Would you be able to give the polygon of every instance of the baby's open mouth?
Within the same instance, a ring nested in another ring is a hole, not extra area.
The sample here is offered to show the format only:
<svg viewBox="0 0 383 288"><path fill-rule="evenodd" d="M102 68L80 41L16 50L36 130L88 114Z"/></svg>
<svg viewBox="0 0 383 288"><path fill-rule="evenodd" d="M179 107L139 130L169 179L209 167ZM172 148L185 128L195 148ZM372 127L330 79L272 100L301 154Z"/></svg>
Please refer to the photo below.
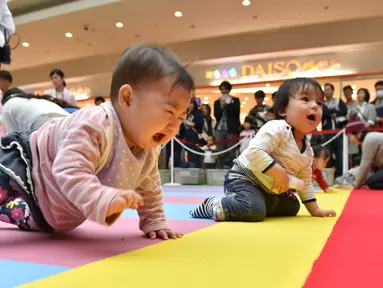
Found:
<svg viewBox="0 0 383 288"><path fill-rule="evenodd" d="M307 116L307 119L313 121L315 121L315 115L311 115Z"/></svg>
<svg viewBox="0 0 383 288"><path fill-rule="evenodd" d="M164 138L165 136L166 138L166 135L162 133L157 133L152 137L155 142L161 142Z"/></svg>

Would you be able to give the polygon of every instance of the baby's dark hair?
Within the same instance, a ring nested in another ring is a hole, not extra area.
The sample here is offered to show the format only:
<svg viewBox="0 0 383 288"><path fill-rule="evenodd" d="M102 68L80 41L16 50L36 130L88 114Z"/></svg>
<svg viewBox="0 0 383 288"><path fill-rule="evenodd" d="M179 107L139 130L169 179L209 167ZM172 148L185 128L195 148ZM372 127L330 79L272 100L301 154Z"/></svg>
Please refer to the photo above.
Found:
<svg viewBox="0 0 383 288"><path fill-rule="evenodd" d="M267 109L267 113L271 113L275 114L274 107L271 107Z"/></svg>
<svg viewBox="0 0 383 288"><path fill-rule="evenodd" d="M285 118L278 113L285 110L290 100L290 96L294 96L297 93L309 93L314 91L321 94L322 97L324 97L324 93L321 86L317 81L312 78L297 78L291 79L285 81L279 88L275 96L274 103L274 111L277 119L283 119Z"/></svg>
<svg viewBox="0 0 383 288"><path fill-rule="evenodd" d="M136 88L143 84L159 81L168 76L175 75L176 78L172 86L172 90L182 85L189 93L194 89L194 82L191 76L179 60L168 50L162 46L147 44L137 44L125 50L121 56L113 72L110 95L112 102L114 103L118 97L120 88L127 83L134 88Z"/></svg>
<svg viewBox="0 0 383 288"><path fill-rule="evenodd" d="M98 97L95 97L94 101L95 103L100 102L104 103L105 102L106 102L104 98L105 97L100 96L96 96Z"/></svg>
<svg viewBox="0 0 383 288"><path fill-rule="evenodd" d="M245 122L253 124L254 120L255 119L251 116L246 116L244 120L244 123L247 123Z"/></svg>
<svg viewBox="0 0 383 288"><path fill-rule="evenodd" d="M2 79L6 80L10 83L12 83L13 79L13 78L10 72L6 70L1 70L0 73L0 79Z"/></svg>
<svg viewBox="0 0 383 288"><path fill-rule="evenodd" d="M314 158L318 158L322 156L323 154L324 159L328 159L330 156L330 152L326 147L319 145L315 145L317 146L313 146Z"/></svg>

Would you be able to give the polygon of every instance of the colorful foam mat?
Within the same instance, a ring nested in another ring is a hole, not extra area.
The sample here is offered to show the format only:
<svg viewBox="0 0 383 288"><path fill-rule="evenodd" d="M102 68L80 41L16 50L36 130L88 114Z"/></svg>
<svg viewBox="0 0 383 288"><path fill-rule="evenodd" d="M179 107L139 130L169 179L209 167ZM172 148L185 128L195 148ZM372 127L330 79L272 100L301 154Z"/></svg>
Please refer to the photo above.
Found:
<svg viewBox="0 0 383 288"><path fill-rule="evenodd" d="M49 235L40 233L25 233L5 224L0 224L0 288L19 287L127 287L133 285L144 287L281 287L383 287L378 276L382 266L383 250L380 246L383 241L383 209L380 208L383 199L383 191L358 190L353 192L338 190L333 194L317 193L318 202L322 208L332 208L339 214L334 218L316 218L309 216L303 205L298 217L270 218L261 223L216 223L211 220L190 219L189 211L209 196L222 196L222 187L187 186L165 187L164 197L166 214L173 229L185 233L184 239L164 241L146 239L138 229L138 219L135 211L126 211L118 222L110 228L105 228L93 223L87 223L72 232Z"/></svg>

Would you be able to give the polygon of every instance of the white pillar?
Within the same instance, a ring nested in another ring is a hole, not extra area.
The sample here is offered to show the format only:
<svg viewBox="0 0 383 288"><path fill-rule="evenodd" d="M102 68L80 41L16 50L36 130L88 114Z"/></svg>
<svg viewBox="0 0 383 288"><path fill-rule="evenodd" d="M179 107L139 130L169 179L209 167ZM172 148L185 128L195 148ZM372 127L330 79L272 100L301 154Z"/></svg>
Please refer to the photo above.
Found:
<svg viewBox="0 0 383 288"><path fill-rule="evenodd" d="M345 132L342 133L343 141L343 174L344 174L349 170L348 148L348 139Z"/></svg>
<svg viewBox="0 0 383 288"><path fill-rule="evenodd" d="M172 138L171 141L170 157L171 167L170 171L171 175L171 179L170 183L166 183L163 185L181 185L177 183L175 183L174 178L174 138Z"/></svg>

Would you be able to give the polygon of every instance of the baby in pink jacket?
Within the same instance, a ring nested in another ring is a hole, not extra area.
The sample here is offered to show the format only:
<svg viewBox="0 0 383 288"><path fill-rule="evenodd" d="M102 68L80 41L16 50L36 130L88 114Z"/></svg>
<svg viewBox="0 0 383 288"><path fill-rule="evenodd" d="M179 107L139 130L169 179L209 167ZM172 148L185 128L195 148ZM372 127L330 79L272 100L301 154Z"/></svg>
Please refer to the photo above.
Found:
<svg viewBox="0 0 383 288"><path fill-rule="evenodd" d="M45 232L64 231L72 230L82 224L87 219L108 226L112 225L127 208L137 210L140 218L140 229L150 238L179 238L181 234L170 230L164 215L161 184L157 164L161 144L165 143L175 136L186 114L194 84L191 77L180 62L168 51L161 47L146 45L136 45L126 50L121 57L113 73L110 95L111 101L96 107L82 109L63 119L49 120L39 130L32 132L12 133L1 139L0 156L0 221L11 223L24 230L38 229Z"/></svg>

